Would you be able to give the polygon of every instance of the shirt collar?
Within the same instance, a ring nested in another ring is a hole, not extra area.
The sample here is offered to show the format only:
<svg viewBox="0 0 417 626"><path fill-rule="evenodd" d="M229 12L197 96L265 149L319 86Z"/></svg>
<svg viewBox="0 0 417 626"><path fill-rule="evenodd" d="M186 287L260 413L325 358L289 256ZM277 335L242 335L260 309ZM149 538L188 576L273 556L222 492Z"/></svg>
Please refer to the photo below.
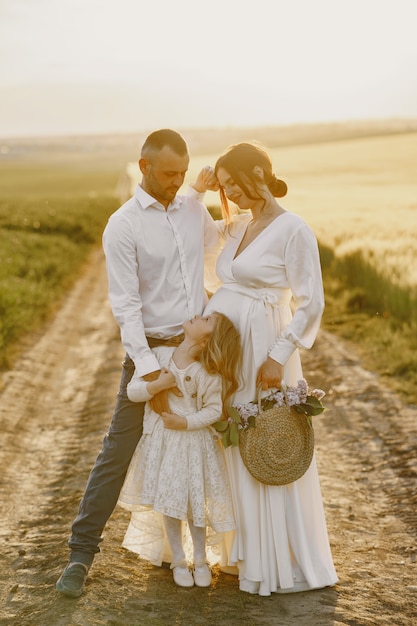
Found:
<svg viewBox="0 0 417 626"><path fill-rule="evenodd" d="M165 207L163 205L150 195L138 184L135 191L135 197L143 209L146 209L152 206L159 209L162 207L165 211ZM168 211L172 210L179 209L182 203L182 198L183 197L176 195L172 202L168 205Z"/></svg>

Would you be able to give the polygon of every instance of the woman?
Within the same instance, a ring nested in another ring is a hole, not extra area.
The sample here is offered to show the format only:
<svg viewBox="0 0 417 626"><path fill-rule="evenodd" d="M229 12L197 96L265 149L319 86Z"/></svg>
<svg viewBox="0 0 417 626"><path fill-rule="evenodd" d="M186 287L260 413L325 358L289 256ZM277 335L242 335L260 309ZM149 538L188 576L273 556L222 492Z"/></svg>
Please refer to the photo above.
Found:
<svg viewBox="0 0 417 626"><path fill-rule="evenodd" d="M217 275L223 283L210 300L205 312L218 311L228 316L240 333L243 351L243 381L233 400L233 405L254 401L259 383L263 390L280 387L281 380L292 386L303 376L298 348L310 348L313 344L320 325L324 302L318 246L314 234L301 218L283 208L274 198L286 195L287 185L273 174L271 160L267 152L256 144L242 143L231 147L216 161L215 172L219 183L223 211L226 218L223 225L226 242L217 262ZM228 565L238 565L240 590L267 596L274 592L293 592L325 587L337 583L337 578L330 550L315 458L302 478L286 486L269 486L255 480L243 464L238 447L229 446L226 451L237 529L230 547ZM248 213L236 215L231 222L227 198Z"/></svg>

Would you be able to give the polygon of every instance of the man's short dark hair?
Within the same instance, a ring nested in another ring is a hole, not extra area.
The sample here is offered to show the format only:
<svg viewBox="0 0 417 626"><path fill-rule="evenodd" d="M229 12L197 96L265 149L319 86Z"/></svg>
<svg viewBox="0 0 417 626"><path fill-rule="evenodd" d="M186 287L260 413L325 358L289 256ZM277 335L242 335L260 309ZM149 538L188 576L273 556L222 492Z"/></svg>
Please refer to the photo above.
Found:
<svg viewBox="0 0 417 626"><path fill-rule="evenodd" d="M141 155L143 157L149 156L149 153L158 152L166 146L170 147L179 157L188 154L188 147L186 142L182 136L176 131L169 129L161 129L151 133L147 138L142 146Z"/></svg>

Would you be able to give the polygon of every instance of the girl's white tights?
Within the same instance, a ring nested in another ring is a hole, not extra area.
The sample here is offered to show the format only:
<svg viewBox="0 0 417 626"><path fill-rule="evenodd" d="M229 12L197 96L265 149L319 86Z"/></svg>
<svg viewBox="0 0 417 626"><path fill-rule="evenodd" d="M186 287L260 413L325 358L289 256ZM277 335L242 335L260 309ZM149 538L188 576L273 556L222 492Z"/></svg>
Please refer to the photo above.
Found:
<svg viewBox="0 0 417 626"><path fill-rule="evenodd" d="M172 553L172 561L171 568L177 565L185 566L185 555L182 543L182 521L168 516L163 516L163 522ZM194 561L194 565L198 567L206 563L206 527L196 527L191 520L188 520L191 535L193 543Z"/></svg>
<svg viewBox="0 0 417 626"><path fill-rule="evenodd" d="M200 567L206 563L206 527L199 527L195 526L191 520L188 520L189 527L193 543L194 559L194 567Z"/></svg>
<svg viewBox="0 0 417 626"><path fill-rule="evenodd" d="M185 559L185 555L182 543L182 524L181 520L163 515L163 522L168 539L172 554L172 559L171 568L172 568L178 565L182 567L186 566Z"/></svg>

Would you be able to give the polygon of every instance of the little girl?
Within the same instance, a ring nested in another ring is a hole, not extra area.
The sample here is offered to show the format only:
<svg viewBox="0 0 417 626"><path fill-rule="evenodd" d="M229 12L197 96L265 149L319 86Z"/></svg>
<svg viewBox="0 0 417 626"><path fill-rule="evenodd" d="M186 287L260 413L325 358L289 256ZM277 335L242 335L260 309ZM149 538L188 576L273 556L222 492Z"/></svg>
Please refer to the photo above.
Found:
<svg viewBox="0 0 417 626"><path fill-rule="evenodd" d="M122 545L156 565L162 565L163 561L170 562L175 584L184 587L198 586L207 588L211 583L211 572L207 562L206 545L206 527L210 527L214 533L233 530L235 526L226 468L222 450L215 433L209 426L224 416L226 404L238 386L238 370L241 358L239 333L227 317L215 312L204 317L197 316L183 324L184 340L177 348L163 346L153 349L161 366L159 379L147 383L134 373L127 389L129 400L136 402L146 401L143 434L131 461L119 499L119 504L133 513ZM152 410L149 400L158 392L177 387L183 396L169 393L170 412L159 415ZM187 564L183 542L183 521L187 521L192 540L194 565L191 573Z"/></svg>

